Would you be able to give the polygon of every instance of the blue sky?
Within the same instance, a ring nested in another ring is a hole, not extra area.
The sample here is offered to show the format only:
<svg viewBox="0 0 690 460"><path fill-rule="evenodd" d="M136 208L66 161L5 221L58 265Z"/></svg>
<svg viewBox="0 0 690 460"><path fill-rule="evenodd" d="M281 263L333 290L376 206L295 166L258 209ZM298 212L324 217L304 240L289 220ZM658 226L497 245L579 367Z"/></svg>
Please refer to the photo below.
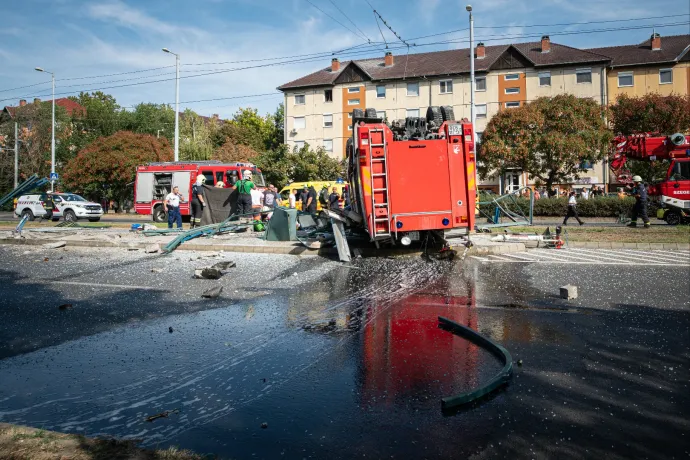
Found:
<svg viewBox="0 0 690 460"><path fill-rule="evenodd" d="M378 44L382 38L367 0L144 0L0 0L0 106L17 104L19 97L50 99L50 83L19 89L14 88L49 81L49 76L32 70L38 66L55 72L58 97L101 88L115 97L122 106L131 106L140 102L174 103L174 57L161 51L164 46L181 55L182 67L180 93L183 108L189 107L203 115L218 114L227 118L239 107L252 106L264 113L273 111L282 98L279 94L269 95L281 84L330 64L331 55L326 53L356 46L357 55L335 54L342 59L383 56L383 45L365 46L365 37ZM488 44L537 40L539 35L549 32L553 42L579 47L590 47L637 43L648 38L654 26L661 35L690 34L690 0L480 0L474 5L476 38ZM466 1L446 0L368 0L403 39L442 33L467 27ZM441 41L452 42L414 48L411 52L467 47L467 31L414 40L418 44ZM237 70L232 69L294 60L286 57L316 53L325 54L305 57L299 62ZM644 27L636 30L581 33L558 36L558 32L618 28ZM401 45L382 24L384 38L393 46ZM621 22L621 19L674 15L673 17ZM580 25L554 25L607 20L615 22ZM185 102L239 96L253 97L200 102ZM237 62L267 58L283 58L276 61ZM666 27L662 25L680 22L685 24ZM94 78L124 72L132 73ZM395 49L396 54L407 50Z"/></svg>

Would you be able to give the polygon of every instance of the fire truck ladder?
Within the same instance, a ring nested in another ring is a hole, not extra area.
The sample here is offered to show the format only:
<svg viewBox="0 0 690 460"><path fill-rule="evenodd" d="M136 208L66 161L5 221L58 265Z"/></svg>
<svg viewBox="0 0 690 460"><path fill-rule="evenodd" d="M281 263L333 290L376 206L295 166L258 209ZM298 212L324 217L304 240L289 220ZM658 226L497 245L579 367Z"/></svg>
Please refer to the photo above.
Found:
<svg viewBox="0 0 690 460"><path fill-rule="evenodd" d="M369 150L369 159L372 170L371 179L371 197L372 207L371 219L373 230L373 236L374 240L390 238L391 234L390 221L389 196L388 190L389 182L389 178L387 164L387 148L384 129L370 129L370 142L374 139L373 133L381 133L382 143L378 144L371 143ZM374 183L376 177L384 179L384 187L374 188ZM374 148L383 148L383 156L379 157L373 157L372 155ZM380 163L384 172L378 173L374 173L374 163ZM383 193L383 201L377 201L376 196L377 192ZM379 230L377 224L384 224L384 228Z"/></svg>

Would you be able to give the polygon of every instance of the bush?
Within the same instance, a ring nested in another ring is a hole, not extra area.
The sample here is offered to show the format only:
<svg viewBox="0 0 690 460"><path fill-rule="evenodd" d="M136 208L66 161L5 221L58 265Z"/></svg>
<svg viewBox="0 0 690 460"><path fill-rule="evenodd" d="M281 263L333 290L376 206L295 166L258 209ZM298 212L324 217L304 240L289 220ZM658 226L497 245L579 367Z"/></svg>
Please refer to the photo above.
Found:
<svg viewBox="0 0 690 460"><path fill-rule="evenodd" d="M622 214L628 216L631 212L636 199L629 197L622 199L615 197L597 197L586 200L578 199L578 214L583 217L618 217ZM546 216L550 217L559 216L564 216L567 209L567 198L563 197L561 198L551 198L535 200L534 205L534 216ZM516 207L520 209L526 216L529 212L529 199L520 197L513 201L509 200L503 200L502 205L510 210L517 211ZM648 215L654 216L658 207L658 202L653 200L649 202ZM481 211L493 216L495 205L489 204L480 206ZM489 201L497 195L491 195L479 194L478 201Z"/></svg>

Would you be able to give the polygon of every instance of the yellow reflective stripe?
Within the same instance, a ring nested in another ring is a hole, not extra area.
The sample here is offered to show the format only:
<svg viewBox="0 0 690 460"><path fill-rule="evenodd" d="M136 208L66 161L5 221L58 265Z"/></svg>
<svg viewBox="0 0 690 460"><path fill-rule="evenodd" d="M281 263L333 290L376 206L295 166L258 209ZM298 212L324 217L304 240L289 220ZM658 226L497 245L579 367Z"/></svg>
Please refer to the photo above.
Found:
<svg viewBox="0 0 690 460"><path fill-rule="evenodd" d="M364 190L364 194L371 195L372 192L371 187L371 180L370 169L366 167L365 167L361 169L363 179L362 180L362 186Z"/></svg>
<svg viewBox="0 0 690 460"><path fill-rule="evenodd" d="M476 186L475 167L475 166L474 162L469 162L467 165L468 185L468 189L470 190L474 190Z"/></svg>

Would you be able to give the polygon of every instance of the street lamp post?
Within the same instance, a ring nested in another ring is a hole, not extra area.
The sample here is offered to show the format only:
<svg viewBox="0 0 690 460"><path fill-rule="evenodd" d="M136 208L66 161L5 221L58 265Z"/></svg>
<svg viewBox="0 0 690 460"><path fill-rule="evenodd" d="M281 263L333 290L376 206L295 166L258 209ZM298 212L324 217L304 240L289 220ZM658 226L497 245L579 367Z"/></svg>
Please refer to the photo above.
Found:
<svg viewBox="0 0 690 460"><path fill-rule="evenodd" d="M55 172L55 77L53 72L49 72L40 67L36 67L35 70L41 72L50 73L52 81L52 114L51 137L51 192L54 191L54 181L52 177Z"/></svg>
<svg viewBox="0 0 690 460"><path fill-rule="evenodd" d="M469 34L470 46L470 82L471 86L470 90L471 110L471 120L473 131L474 140L476 144L476 138L475 123L476 119L475 108L475 91L474 48L473 18L471 5L467 5L466 9L469 13L469 17L470 29Z"/></svg>
<svg viewBox="0 0 690 460"><path fill-rule="evenodd" d="M161 49L166 53L173 54L176 58L176 91L175 114L175 129L174 152L174 161L177 162L179 161L179 72L180 58L179 54L174 53L166 48Z"/></svg>

